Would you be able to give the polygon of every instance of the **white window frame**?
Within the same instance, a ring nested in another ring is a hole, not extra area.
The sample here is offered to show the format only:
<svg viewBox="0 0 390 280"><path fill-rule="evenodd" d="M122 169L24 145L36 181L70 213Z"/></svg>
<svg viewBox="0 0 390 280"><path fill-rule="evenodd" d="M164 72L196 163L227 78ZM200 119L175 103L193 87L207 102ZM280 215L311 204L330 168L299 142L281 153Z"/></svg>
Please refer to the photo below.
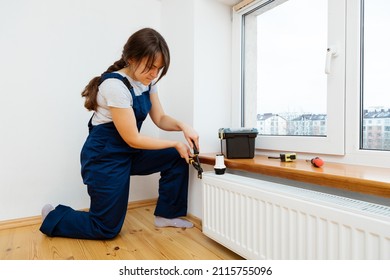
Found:
<svg viewBox="0 0 390 280"><path fill-rule="evenodd" d="M346 0L328 0L332 15L329 21L329 27L331 36L328 37L328 47L337 48L337 57L333 57L332 61L331 72L328 76L328 80L332 80L332 82L328 82L328 92L330 92L327 98L328 116L327 137L297 136L265 136L259 135L256 140L256 148L264 150L287 151L341 155L345 155L345 140L344 138L345 116L345 32ZM240 105L233 108L233 120L235 126L245 126L256 127L255 121L252 123L246 121L251 119L256 120L256 111L247 104L256 102L245 102L240 95L244 84L241 69L242 65L241 44L241 39L243 35L242 27L243 16L258 6L268 2L268 0L257 0L239 11L233 14L233 54L233 77L235 77L233 85L233 93L239 93L232 102ZM269 5L282 4L287 0L275 0ZM324 49L324 70L325 66L326 49ZM247 91L245 97L251 99ZM335 21L335 18L340 19L340 21ZM243 109L244 105L246 109L244 113ZM251 92L256 92L252 88ZM245 124L241 121L245 119Z"/></svg>
<svg viewBox="0 0 390 280"><path fill-rule="evenodd" d="M361 56L360 52L361 6L361 0L346 0L346 44L345 95L345 123L349 125L345 126L345 155L332 155L326 154L321 151L317 152L312 152L306 151L298 153L298 158L305 158L309 159L315 156L321 156L325 161L383 167L389 168L390 164L390 152L384 151L360 150L360 72ZM231 122L232 126L237 127L241 126L241 115L242 111L241 92L241 45L240 41L241 35L241 18L243 10L237 12L233 11L232 20L233 24L232 35L232 118ZM256 153L262 155L271 155L275 150L256 147ZM291 151L295 151L294 147L292 147ZM252 5L256 4L256 0Z"/></svg>

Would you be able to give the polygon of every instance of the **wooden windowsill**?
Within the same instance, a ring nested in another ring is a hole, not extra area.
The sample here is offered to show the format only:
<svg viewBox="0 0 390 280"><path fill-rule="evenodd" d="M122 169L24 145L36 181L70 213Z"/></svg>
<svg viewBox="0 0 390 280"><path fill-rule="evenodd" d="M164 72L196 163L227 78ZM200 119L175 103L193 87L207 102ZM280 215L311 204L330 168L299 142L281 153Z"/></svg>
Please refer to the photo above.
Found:
<svg viewBox="0 0 390 280"><path fill-rule="evenodd" d="M291 162L282 162L276 159L269 159L265 156L256 156L252 159L225 159L225 164L227 168L255 173L309 183L329 187L337 188L365 194L375 195L381 197L390 198L390 168L385 168L337 163L326 162L320 169L313 166L305 160L298 160ZM201 164L215 165L215 154L200 154L199 156Z"/></svg>

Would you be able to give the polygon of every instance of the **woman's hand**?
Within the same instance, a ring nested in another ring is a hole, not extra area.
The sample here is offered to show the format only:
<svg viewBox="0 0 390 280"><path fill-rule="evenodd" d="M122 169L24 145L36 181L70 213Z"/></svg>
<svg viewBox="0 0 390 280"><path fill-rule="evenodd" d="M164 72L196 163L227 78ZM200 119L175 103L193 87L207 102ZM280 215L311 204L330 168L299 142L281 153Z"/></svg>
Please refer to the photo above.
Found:
<svg viewBox="0 0 390 280"><path fill-rule="evenodd" d="M199 150L199 136L195 130L190 126L188 125L184 125L182 128L183 133L185 138L189 144L192 149L197 148L198 152ZM194 147L194 143L195 145L197 147Z"/></svg>
<svg viewBox="0 0 390 280"><path fill-rule="evenodd" d="M191 155L191 153L189 147L185 144L181 142L177 142L174 147L175 147L176 151L177 150L181 157L185 159L187 163L189 163L189 159Z"/></svg>

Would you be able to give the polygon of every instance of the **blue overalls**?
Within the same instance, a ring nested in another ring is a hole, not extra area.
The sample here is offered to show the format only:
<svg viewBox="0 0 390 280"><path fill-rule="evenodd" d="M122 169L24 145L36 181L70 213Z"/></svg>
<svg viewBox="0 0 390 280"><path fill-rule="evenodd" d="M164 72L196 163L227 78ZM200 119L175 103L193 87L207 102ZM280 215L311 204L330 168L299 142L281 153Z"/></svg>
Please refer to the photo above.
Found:
<svg viewBox="0 0 390 280"><path fill-rule="evenodd" d="M58 236L85 239L109 239L115 237L121 230L127 210L128 203L130 179L130 175L147 175L158 172L162 175L159 181L159 195L154 215L169 218L174 218L187 215L188 178L189 166L180 156L176 149L172 148L157 150L143 150L130 147L121 137L112 122L93 126L90 119L89 124L89 133L81 152L81 172L84 184L86 184L91 201L89 212L77 211L67 206L59 205L47 215L40 228L43 233L49 236ZM143 122L151 109L151 105L149 93L150 88L140 96L136 96L132 87L127 79L116 73L107 73L102 76L101 82L108 78L116 78L122 80L128 87L133 99L133 108L137 122L138 131L140 130Z"/></svg>

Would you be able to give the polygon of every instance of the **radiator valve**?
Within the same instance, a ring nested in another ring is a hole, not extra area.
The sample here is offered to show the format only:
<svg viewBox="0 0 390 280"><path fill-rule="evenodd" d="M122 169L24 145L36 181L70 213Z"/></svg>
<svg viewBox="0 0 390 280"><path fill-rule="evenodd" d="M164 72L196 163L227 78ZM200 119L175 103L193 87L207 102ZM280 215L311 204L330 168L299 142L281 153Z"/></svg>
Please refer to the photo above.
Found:
<svg viewBox="0 0 390 280"><path fill-rule="evenodd" d="M214 169L216 174L219 175L223 175L225 173L226 167L224 163L224 155L222 154L217 154L216 156Z"/></svg>

